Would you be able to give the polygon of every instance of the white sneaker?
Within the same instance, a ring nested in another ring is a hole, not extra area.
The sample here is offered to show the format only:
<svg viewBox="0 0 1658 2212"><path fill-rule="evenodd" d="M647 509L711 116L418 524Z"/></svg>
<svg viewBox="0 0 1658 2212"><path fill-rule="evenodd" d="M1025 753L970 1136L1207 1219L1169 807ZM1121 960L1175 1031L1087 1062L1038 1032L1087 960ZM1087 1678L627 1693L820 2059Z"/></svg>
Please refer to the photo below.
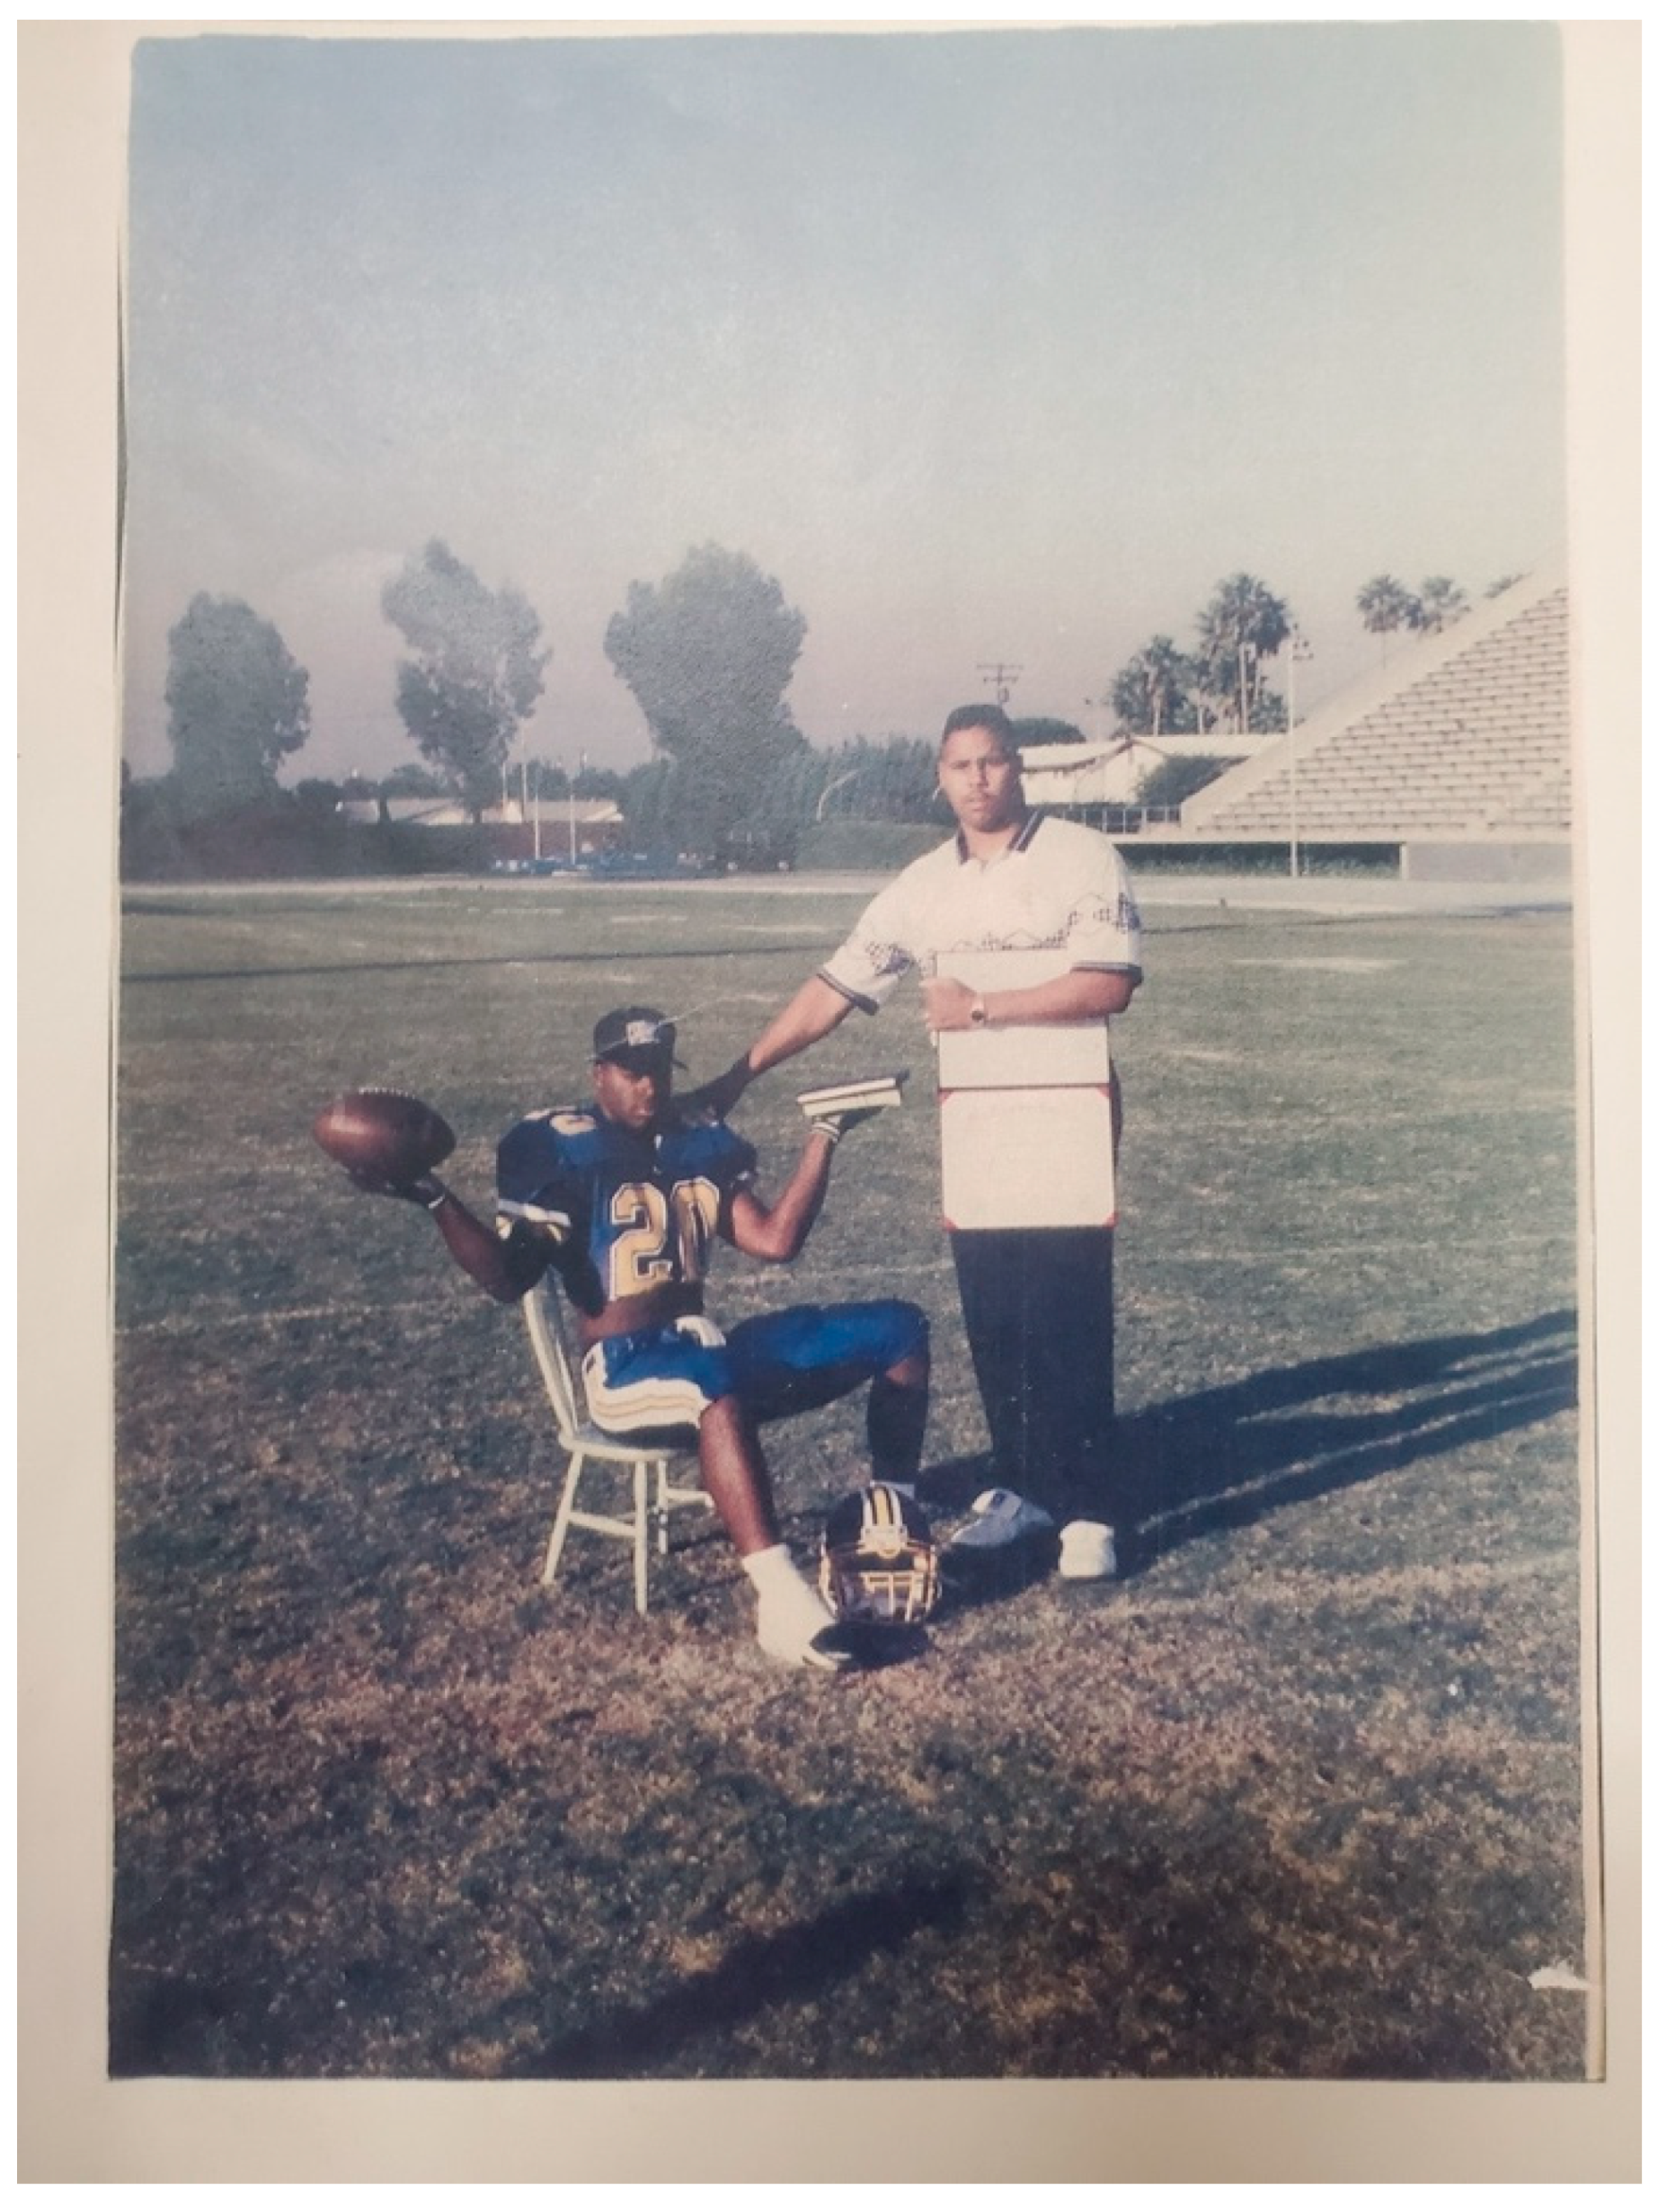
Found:
<svg viewBox="0 0 1658 2212"><path fill-rule="evenodd" d="M846 1672L860 1664L855 1648L818 1595L796 1577L762 1592L758 1600L757 1634L761 1647L768 1656L785 1664Z"/></svg>
<svg viewBox="0 0 1658 2212"><path fill-rule="evenodd" d="M1115 1578L1118 1568L1113 1529L1103 1523L1075 1519L1061 1528L1059 1571L1060 1577L1078 1582Z"/></svg>
<svg viewBox="0 0 1658 2212"><path fill-rule="evenodd" d="M1001 1488L983 1491L973 1502L971 1509L973 1518L950 1538L946 1550L994 1550L1053 1530L1053 1517L1033 1503Z"/></svg>

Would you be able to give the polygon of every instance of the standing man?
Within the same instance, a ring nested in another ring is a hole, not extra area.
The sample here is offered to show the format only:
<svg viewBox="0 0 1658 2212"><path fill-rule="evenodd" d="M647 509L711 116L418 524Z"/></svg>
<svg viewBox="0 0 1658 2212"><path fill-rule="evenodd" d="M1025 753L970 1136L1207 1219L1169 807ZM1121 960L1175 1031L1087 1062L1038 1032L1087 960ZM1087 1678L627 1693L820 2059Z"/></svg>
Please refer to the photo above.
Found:
<svg viewBox="0 0 1658 2212"><path fill-rule="evenodd" d="M767 1311L723 1332L705 1312L703 1285L711 1243L718 1236L755 1258L786 1263L802 1248L826 1195L836 1144L869 1110L852 1108L817 1116L786 1185L771 1204L755 1188L756 1152L722 1122L687 1122L672 1102L676 1026L654 1008L625 1006L602 1017L594 1031L590 1102L525 1117L503 1136L497 1153L497 1230L492 1231L433 1174L398 1186L358 1176L364 1187L426 1205L455 1261L494 1299L516 1302L554 1270L575 1310L588 1408L599 1426L616 1433L695 1425L703 1480L757 1595L757 1638L767 1655L786 1664L838 1671L860 1665L864 1651L794 1565L779 1530L757 1422L773 1414L810 1409L868 1383L867 1432L874 1480L914 1489L929 1400L927 1322L918 1307L896 1299Z"/></svg>
<svg viewBox="0 0 1658 2212"><path fill-rule="evenodd" d="M920 971L927 1024L934 1032L1015 1025L1104 1023L1126 1008L1141 979L1139 918L1126 870L1105 837L1027 806L1013 725L997 705L957 707L945 721L937 759L938 784L959 824L954 839L913 863L868 905L847 940L702 1097L723 1112L758 1076L812 1045L856 1009L875 1014L911 968ZM995 1487L979 1497L952 1552L989 1552L1061 1529L1059 1568L1068 1580L1099 1580L1117 1574L1117 1539L1130 1506L1113 1451L1114 1381L1112 1229L953 1229L950 1235L969 1343L990 1434ZM1068 962L1061 973L1023 988L979 991L939 971L953 954L1050 949ZM1112 1121L1120 1126L1119 1096L1113 1073Z"/></svg>

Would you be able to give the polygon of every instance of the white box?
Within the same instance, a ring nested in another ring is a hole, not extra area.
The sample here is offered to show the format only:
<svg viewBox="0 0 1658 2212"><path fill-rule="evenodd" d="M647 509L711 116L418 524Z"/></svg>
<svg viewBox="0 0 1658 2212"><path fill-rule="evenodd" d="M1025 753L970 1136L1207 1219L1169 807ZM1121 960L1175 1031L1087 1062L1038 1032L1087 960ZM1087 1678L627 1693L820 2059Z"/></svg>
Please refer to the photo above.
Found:
<svg viewBox="0 0 1658 2212"><path fill-rule="evenodd" d="M1116 1214L1108 1026L1098 1019L1077 1023L1011 1025L942 1032L937 1035L944 1218L953 1229L1110 1227ZM1072 964L1060 949L941 955L936 971L983 991L1023 988L1068 972Z"/></svg>
<svg viewBox="0 0 1658 2212"><path fill-rule="evenodd" d="M1033 1089L960 1089L940 1094L943 1215L952 1229L1104 1227L1114 1225L1116 1206L1109 1089L1096 1086L1057 1086Z"/></svg>

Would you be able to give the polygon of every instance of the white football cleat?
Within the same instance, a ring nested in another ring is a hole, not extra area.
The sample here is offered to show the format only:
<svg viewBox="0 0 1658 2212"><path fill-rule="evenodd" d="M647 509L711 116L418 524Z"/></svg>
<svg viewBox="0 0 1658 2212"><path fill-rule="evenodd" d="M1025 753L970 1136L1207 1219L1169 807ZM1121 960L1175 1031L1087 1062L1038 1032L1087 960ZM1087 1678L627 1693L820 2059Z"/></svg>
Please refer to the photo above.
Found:
<svg viewBox="0 0 1658 2212"><path fill-rule="evenodd" d="M1117 1577L1118 1566L1113 1529L1103 1523L1086 1520L1073 1520L1061 1528L1059 1573L1062 1578L1076 1581L1112 1580Z"/></svg>
<svg viewBox="0 0 1658 2212"><path fill-rule="evenodd" d="M974 1499L971 1509L973 1518L948 1540L947 1550L994 1550L1042 1535L1054 1528L1054 1519L1042 1507L1009 1490L992 1488Z"/></svg>

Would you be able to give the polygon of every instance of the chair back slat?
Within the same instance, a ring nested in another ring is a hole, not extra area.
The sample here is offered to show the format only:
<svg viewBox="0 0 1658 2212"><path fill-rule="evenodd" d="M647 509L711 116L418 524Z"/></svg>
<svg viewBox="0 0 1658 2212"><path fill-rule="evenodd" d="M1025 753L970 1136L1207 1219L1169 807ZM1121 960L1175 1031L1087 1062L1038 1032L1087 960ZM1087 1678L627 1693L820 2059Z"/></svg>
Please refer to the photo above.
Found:
<svg viewBox="0 0 1658 2212"><path fill-rule="evenodd" d="M556 1288L545 1283L528 1293L522 1301L527 1326L539 1371L563 1439L567 1442L581 1429L584 1417Z"/></svg>

